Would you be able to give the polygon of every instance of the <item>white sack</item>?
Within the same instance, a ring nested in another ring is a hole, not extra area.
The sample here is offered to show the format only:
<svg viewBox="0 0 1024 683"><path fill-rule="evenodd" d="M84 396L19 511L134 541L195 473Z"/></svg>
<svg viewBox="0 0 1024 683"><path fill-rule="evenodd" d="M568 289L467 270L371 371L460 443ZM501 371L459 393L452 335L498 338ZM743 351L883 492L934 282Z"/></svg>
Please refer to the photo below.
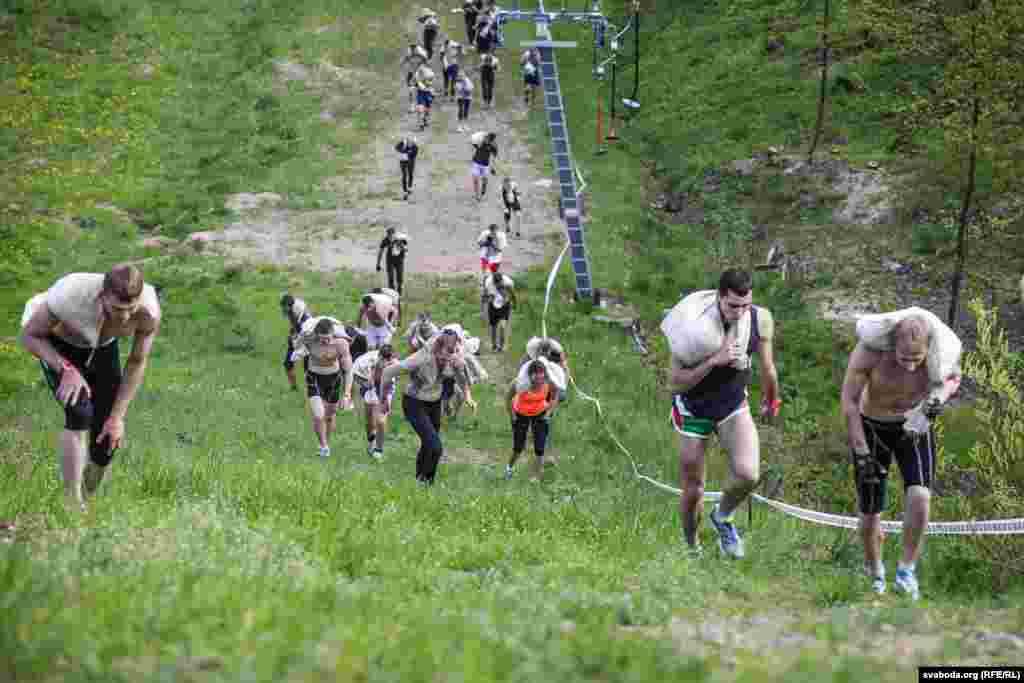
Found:
<svg viewBox="0 0 1024 683"><path fill-rule="evenodd" d="M560 366L544 358L539 358L538 361L544 364L547 371L549 381L560 391L566 391L566 378L564 369ZM528 368L535 361L529 361L521 366L516 379L516 392L526 391L530 386L530 382Z"/></svg>
<svg viewBox="0 0 1024 683"><path fill-rule="evenodd" d="M699 364L719 350L723 344L725 333L719 314L716 309L717 290L701 290L690 294L680 301L665 317L660 328L668 341L671 352L684 367L693 367ZM743 352L733 365L739 369L747 369L751 363L746 351L749 345L751 316L748 310L737 322L736 346Z"/></svg>
<svg viewBox="0 0 1024 683"><path fill-rule="evenodd" d="M41 304L45 303L47 292L42 292L36 294L28 300L25 306L21 320L21 328L25 328L31 318Z"/></svg>
<svg viewBox="0 0 1024 683"><path fill-rule="evenodd" d="M858 340L871 350L878 351L893 351L891 332L900 321L912 316L919 316L927 322L930 329L930 340L927 359L929 377L931 384L940 384L948 377L960 372L959 362L962 350L962 343L954 332L936 315L925 309L916 306L889 313L866 315L856 321L856 333Z"/></svg>

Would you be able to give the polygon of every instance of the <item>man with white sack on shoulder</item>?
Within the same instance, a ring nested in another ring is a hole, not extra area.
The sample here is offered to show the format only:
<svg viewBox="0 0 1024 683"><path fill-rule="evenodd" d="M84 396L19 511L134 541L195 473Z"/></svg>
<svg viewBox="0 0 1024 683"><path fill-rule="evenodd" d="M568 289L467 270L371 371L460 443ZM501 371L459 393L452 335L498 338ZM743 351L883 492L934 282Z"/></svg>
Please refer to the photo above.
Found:
<svg viewBox="0 0 1024 683"><path fill-rule="evenodd" d="M880 516L886 505L886 486L888 471L894 460L898 464L905 489L902 557L896 570L896 588L914 600L919 598L916 566L929 516L931 482L935 472L935 438L931 423L960 385L962 344L957 335L936 316L925 309L913 307L891 313L863 316L856 324L858 342L849 360L841 395L843 413L846 418L860 511L860 529L865 551L865 570L871 578L873 590L880 595L886 591L885 573L881 555L882 535Z"/></svg>
<svg viewBox="0 0 1024 683"><path fill-rule="evenodd" d="M728 455L732 479L709 517L719 537L719 546L723 554L735 558L744 557L743 542L731 516L753 490L759 478L759 437L748 403L747 390L751 375L751 354L758 353L761 360L762 414L777 415L780 404L779 387L773 352L774 320L769 310L752 305L752 277L747 271L730 268L721 274L717 290L697 291L687 296L672 309L661 325L671 350L670 387L673 393L672 414L673 427L681 434L680 461L682 495L680 509L685 541L694 557L701 556L697 533L705 482L705 450L712 433L716 433Z"/></svg>

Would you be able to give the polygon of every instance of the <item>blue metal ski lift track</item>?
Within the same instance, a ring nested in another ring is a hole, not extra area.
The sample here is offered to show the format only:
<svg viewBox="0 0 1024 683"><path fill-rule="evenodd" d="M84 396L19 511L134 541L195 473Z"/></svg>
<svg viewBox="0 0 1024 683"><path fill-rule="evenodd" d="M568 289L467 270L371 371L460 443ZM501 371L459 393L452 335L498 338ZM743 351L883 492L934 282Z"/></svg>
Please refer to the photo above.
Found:
<svg viewBox="0 0 1024 683"><path fill-rule="evenodd" d="M497 18L499 27L506 21L529 21L535 23L539 40L535 43L541 58L540 69L544 108L550 134L552 158L559 189L560 215L564 222L570 246L570 259L575 275L577 296L581 300L592 300L594 290L585 242L585 229L579 213L576 178L555 55L548 26L554 21L586 21L595 26L607 27L607 20L598 12L545 12L543 5L543 0L539 0L537 9L532 11L516 9L512 10L498 9Z"/></svg>

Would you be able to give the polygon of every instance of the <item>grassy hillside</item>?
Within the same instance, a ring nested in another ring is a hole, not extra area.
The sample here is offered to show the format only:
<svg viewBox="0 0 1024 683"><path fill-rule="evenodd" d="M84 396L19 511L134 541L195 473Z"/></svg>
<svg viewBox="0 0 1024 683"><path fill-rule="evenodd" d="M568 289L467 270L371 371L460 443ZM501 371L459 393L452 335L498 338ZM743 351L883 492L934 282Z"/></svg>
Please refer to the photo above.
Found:
<svg viewBox="0 0 1024 683"><path fill-rule="evenodd" d="M540 486L499 476L511 441L496 386L479 387L480 412L446 425L447 464L430 490L413 482L414 436L396 413L385 462L371 462L355 415L342 415L330 460L319 460L301 395L289 393L280 365L285 329L275 303L283 290L301 292L314 309L350 317L365 280L358 275L237 267L198 253L157 254L136 245L142 230L182 233L219 224L223 195L237 190L282 192L295 207L333 199L317 185L321 178L349 173L345 153L372 136L377 115L351 101L351 125L314 124L322 103L302 88L274 89L274 59L354 65L389 78L401 35L391 27L419 8L409 2L73 3L0 0L3 70L4 160L0 310L6 323L0 362L0 518L18 524L14 542L0 544L0 678L15 680L505 681L676 680L911 680L919 662L1011 663L1020 656L1021 584L997 591L968 541L931 539L920 570L926 609L913 609L894 595L874 601L859 574L860 549L852 534L804 525L756 508L747 529L749 560L690 562L680 550L676 499L638 483L587 403L574 397L554 420L552 449L559 461ZM627 141L599 160L592 157L594 87L587 50L567 54L561 62L577 152L594 190L591 246L598 283L626 296L648 321L731 259L691 226L668 223L647 208L655 148L678 149L677 180L740 157L786 130L768 109L769 87L756 98L767 120L752 118L745 147L739 132L714 138L708 112L684 113L728 92L713 76L752 40L734 29L739 19L681 2L659 15L665 26L645 57L644 111L660 112L621 131ZM56 454L59 411L45 390L36 364L13 341L23 301L68 269L98 271L121 259L143 259L147 278L163 286L164 323L144 385L128 416L128 446L118 454L104 495L84 518L68 516L62 507ZM836 431L835 401L848 341L810 314L800 292L766 275L757 292L778 318L786 417L764 435L766 468L786 468L786 496L847 514L853 497ZM622 332L593 324L586 306L571 304L568 270L564 270L547 324L566 343L576 379L603 402L609 425L653 477L676 481L676 439L667 424L667 400L651 361L638 357ZM474 289L419 278L408 313L428 306L436 319L477 323ZM725 178L705 208L738 234L752 219L754 180ZM539 329L544 273L531 273L510 348L517 349ZM655 85L659 60L703 60L703 87ZM720 487L726 468L716 453L708 489ZM794 33L809 44L808 16L793 14ZM546 133L538 116L525 127L544 149ZM493 374L506 377L510 367L488 358ZM321 144L334 147L333 161L322 161ZM889 538L885 554L893 559L899 539ZM500 87L517 87L511 68ZM754 68L733 58L737 75Z"/></svg>

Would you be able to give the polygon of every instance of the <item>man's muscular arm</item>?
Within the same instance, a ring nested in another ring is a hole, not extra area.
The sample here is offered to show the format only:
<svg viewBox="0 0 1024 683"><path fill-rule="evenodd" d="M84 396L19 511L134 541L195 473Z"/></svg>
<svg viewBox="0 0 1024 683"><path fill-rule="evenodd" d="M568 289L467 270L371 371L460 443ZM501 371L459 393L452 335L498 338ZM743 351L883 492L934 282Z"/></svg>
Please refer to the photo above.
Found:
<svg viewBox="0 0 1024 683"><path fill-rule="evenodd" d="M762 338L759 350L761 376L762 402L761 413L776 416L781 402L777 368L774 362L774 354L772 338Z"/></svg>
<svg viewBox="0 0 1024 683"><path fill-rule="evenodd" d="M44 301L35 311L23 329L20 342L31 354L44 362L53 370L61 373L61 383L57 390L57 398L63 405L74 405L81 395L91 398L91 389L76 367L66 362L49 340L51 331L59 324L59 320L53 316Z"/></svg>
<svg viewBox="0 0 1024 683"><path fill-rule="evenodd" d="M139 324L134 339L132 349L126 362L124 378L121 383L109 417L97 439L97 444L107 440L112 451L120 446L124 433L124 420L129 404L134 398L142 382L150 353L159 328L160 314L157 310L151 318Z"/></svg>
<svg viewBox="0 0 1024 683"><path fill-rule="evenodd" d="M860 402L864 389L868 386L872 370L876 367L881 357L878 352L871 351L859 342L850 356L841 392L841 403L842 411L847 423L849 446L855 451L861 453L868 451L866 439L861 419Z"/></svg>
<svg viewBox="0 0 1024 683"><path fill-rule="evenodd" d="M352 406L352 400L351 395L354 377L353 372L353 363L351 355L349 343L344 340L338 340L339 360L341 369L344 373L345 379L343 398L346 409Z"/></svg>
<svg viewBox="0 0 1024 683"><path fill-rule="evenodd" d="M143 379L149 356L159 328L160 320L158 314L148 322L139 325L134 338L132 349L126 361L124 379L121 384L111 412L111 418L124 419L128 406L133 399Z"/></svg>

